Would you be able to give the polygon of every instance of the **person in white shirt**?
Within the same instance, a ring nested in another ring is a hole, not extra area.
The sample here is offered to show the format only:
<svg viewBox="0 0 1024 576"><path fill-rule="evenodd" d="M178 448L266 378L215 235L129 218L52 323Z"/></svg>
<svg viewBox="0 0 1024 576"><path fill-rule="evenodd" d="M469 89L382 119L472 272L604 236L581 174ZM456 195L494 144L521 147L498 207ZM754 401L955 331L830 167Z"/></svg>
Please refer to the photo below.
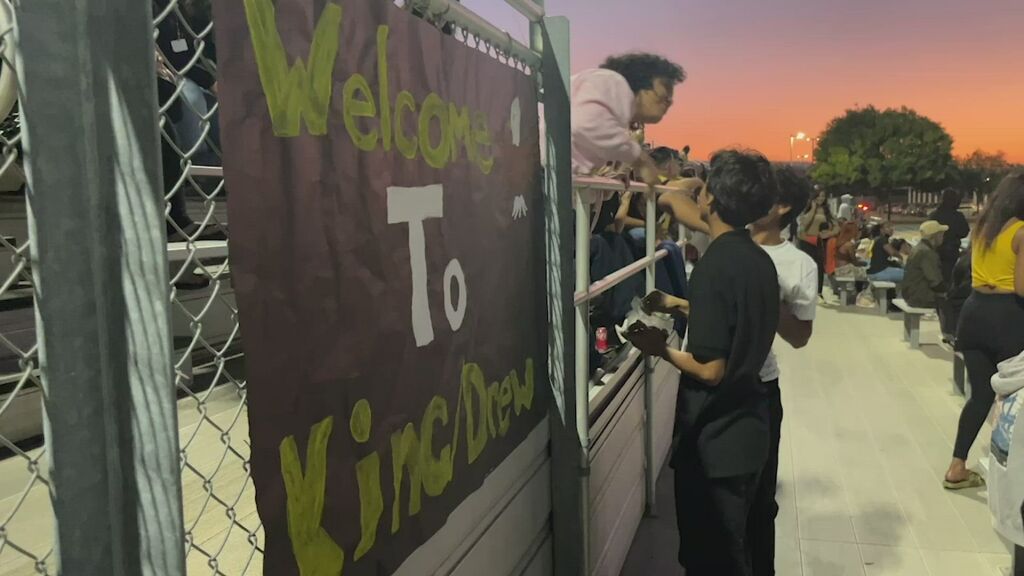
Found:
<svg viewBox="0 0 1024 576"><path fill-rule="evenodd" d="M842 222L850 222L855 220L855 208L853 204L853 196L848 194L841 195L841 203L838 209L838 219Z"/></svg>
<svg viewBox="0 0 1024 576"><path fill-rule="evenodd" d="M779 192L778 201L770 213L750 226L752 237L770 256L777 270L782 304L779 309L779 322L777 334L794 348L804 348L811 337L818 299L818 271L816 262L794 244L783 239L782 234L802 211L809 200L811 189L810 183L787 166L776 170ZM760 373L765 392L769 396L770 448L769 457L761 476L750 515L748 535L752 557L753 576L774 575L775 539L775 519L778 513L776 495L781 429L783 413L779 383L780 372L775 354L771 352Z"/></svg>

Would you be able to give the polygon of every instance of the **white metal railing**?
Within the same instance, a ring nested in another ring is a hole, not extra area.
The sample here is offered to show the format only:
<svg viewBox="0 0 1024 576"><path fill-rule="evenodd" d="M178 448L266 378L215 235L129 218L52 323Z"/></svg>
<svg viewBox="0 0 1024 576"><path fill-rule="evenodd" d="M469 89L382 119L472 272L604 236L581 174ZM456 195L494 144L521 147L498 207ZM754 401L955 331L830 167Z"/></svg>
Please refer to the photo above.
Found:
<svg viewBox="0 0 1024 576"><path fill-rule="evenodd" d="M540 56L531 48L511 37L509 33L492 24L456 0L411 0L416 7L425 10L431 17L439 17L464 29L503 51L534 69L539 68L541 61ZM505 0L512 6L533 21L539 20L544 14L543 10L534 2L527 0Z"/></svg>
<svg viewBox="0 0 1024 576"><path fill-rule="evenodd" d="M608 178L594 177L573 177L573 187L576 204L576 252L575 256L576 276L574 303L576 308L575 361L577 424L581 439L590 439L589 407L590 375L589 356L590 334L588 303L597 296L613 288L641 271L645 271L645 294L655 290L655 277L656 263L667 255L667 250L655 250L656 238L656 204L658 195L675 189L663 186L650 186L637 182L625 182ZM591 206L596 198L596 192L623 191L628 190L646 194L645 241L645 256L591 284L590 269ZM644 402L645 406L644 433L646 506L648 513L652 513L656 503L655 492L657 472L654 468L654 407L653 360L645 360L644 384Z"/></svg>
<svg viewBox="0 0 1024 576"><path fill-rule="evenodd" d="M506 0L507 3L518 11L532 22L538 22L544 17L545 13L543 7L532 0Z"/></svg>

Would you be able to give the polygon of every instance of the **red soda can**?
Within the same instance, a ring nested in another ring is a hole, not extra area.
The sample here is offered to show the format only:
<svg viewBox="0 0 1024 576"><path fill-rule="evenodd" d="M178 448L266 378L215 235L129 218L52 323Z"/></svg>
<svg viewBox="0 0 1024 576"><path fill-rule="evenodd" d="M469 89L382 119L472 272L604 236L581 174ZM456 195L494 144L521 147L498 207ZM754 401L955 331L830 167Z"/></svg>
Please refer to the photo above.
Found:
<svg viewBox="0 0 1024 576"><path fill-rule="evenodd" d="M599 353L603 353L608 351L608 333L607 328L601 327L596 329L596 349Z"/></svg>

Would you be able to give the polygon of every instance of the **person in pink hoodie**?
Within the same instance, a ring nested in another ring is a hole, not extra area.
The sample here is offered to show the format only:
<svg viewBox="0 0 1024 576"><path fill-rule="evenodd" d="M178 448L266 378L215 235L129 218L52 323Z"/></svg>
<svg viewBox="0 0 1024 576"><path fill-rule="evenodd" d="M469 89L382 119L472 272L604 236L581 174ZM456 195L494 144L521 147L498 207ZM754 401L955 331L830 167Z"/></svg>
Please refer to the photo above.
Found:
<svg viewBox="0 0 1024 576"><path fill-rule="evenodd" d="M622 163L633 168L640 179L651 185L659 184L657 165L631 135L631 126L659 123L673 104L675 86L686 79L685 71L679 65L657 55L642 53L631 53L610 57L598 68L583 71L571 77L571 92L572 166L574 175L588 175L610 162Z"/></svg>
<svg viewBox="0 0 1024 576"><path fill-rule="evenodd" d="M633 171L633 178L654 186L660 183L658 166L643 147L642 140L643 126L661 121L673 103L675 86L685 80L686 76L682 67L660 56L643 53L631 53L608 58L599 68L585 70L571 77L571 125L572 169L574 175L605 175L615 177ZM628 205L631 200L631 191L606 192L597 197L593 207L592 230L598 232L614 226L620 205Z"/></svg>

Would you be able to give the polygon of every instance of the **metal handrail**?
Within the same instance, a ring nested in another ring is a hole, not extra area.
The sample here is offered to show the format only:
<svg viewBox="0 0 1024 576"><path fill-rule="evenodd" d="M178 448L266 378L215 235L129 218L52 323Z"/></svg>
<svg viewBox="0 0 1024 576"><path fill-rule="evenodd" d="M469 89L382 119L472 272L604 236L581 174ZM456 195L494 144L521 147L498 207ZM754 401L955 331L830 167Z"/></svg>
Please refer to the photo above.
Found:
<svg viewBox="0 0 1024 576"><path fill-rule="evenodd" d="M531 0L506 0L507 3L518 11L532 22L539 22L545 15L544 9L536 3Z"/></svg>
<svg viewBox="0 0 1024 576"><path fill-rule="evenodd" d="M619 180L611 178L588 176L573 176L573 187L579 189L586 189L602 191L616 191L621 192L627 190L626 184L623 180ZM628 190L635 193L646 193L652 189L659 195L670 192L678 192L680 189L676 187L665 185L650 186L642 182L630 181L629 183ZM691 177L683 180L693 180Z"/></svg>
<svg viewBox="0 0 1024 576"><path fill-rule="evenodd" d="M533 68L539 68L541 64L541 57L527 46L515 39L507 32L495 26L465 6L454 0L421 0L419 3L425 6L427 12L432 16L440 17L455 24L521 61ZM521 0L517 0L513 6L520 10L530 8Z"/></svg>
<svg viewBox="0 0 1024 576"><path fill-rule="evenodd" d="M668 250L659 248L652 256L647 256L608 275L603 278L592 283L586 291L578 291L574 293L574 304L578 306L613 288L625 280L644 270L653 263L658 262L668 255ZM685 244L681 239L677 244L681 247Z"/></svg>
<svg viewBox="0 0 1024 576"><path fill-rule="evenodd" d="M645 271L645 294L655 289L655 264L669 253L666 249L655 250L656 216L657 195L677 190L667 186L650 186L637 182L627 182L601 177L578 176L573 178L573 192L576 203L575 209L576 281L574 296L575 318L575 387L578 429L585 447L593 440L589 427L589 394L590 382L589 349L590 341L589 308L586 304L596 296L611 289L641 271ZM591 233L590 224L591 210L586 193L596 191L626 191L646 193L645 236L645 256L595 282L590 282L589 250ZM656 504L656 489L657 471L653 470L654 454L654 404L653 359L647 358L644 364L644 407L646 415L644 425L645 481L645 507L648 514L653 514Z"/></svg>

